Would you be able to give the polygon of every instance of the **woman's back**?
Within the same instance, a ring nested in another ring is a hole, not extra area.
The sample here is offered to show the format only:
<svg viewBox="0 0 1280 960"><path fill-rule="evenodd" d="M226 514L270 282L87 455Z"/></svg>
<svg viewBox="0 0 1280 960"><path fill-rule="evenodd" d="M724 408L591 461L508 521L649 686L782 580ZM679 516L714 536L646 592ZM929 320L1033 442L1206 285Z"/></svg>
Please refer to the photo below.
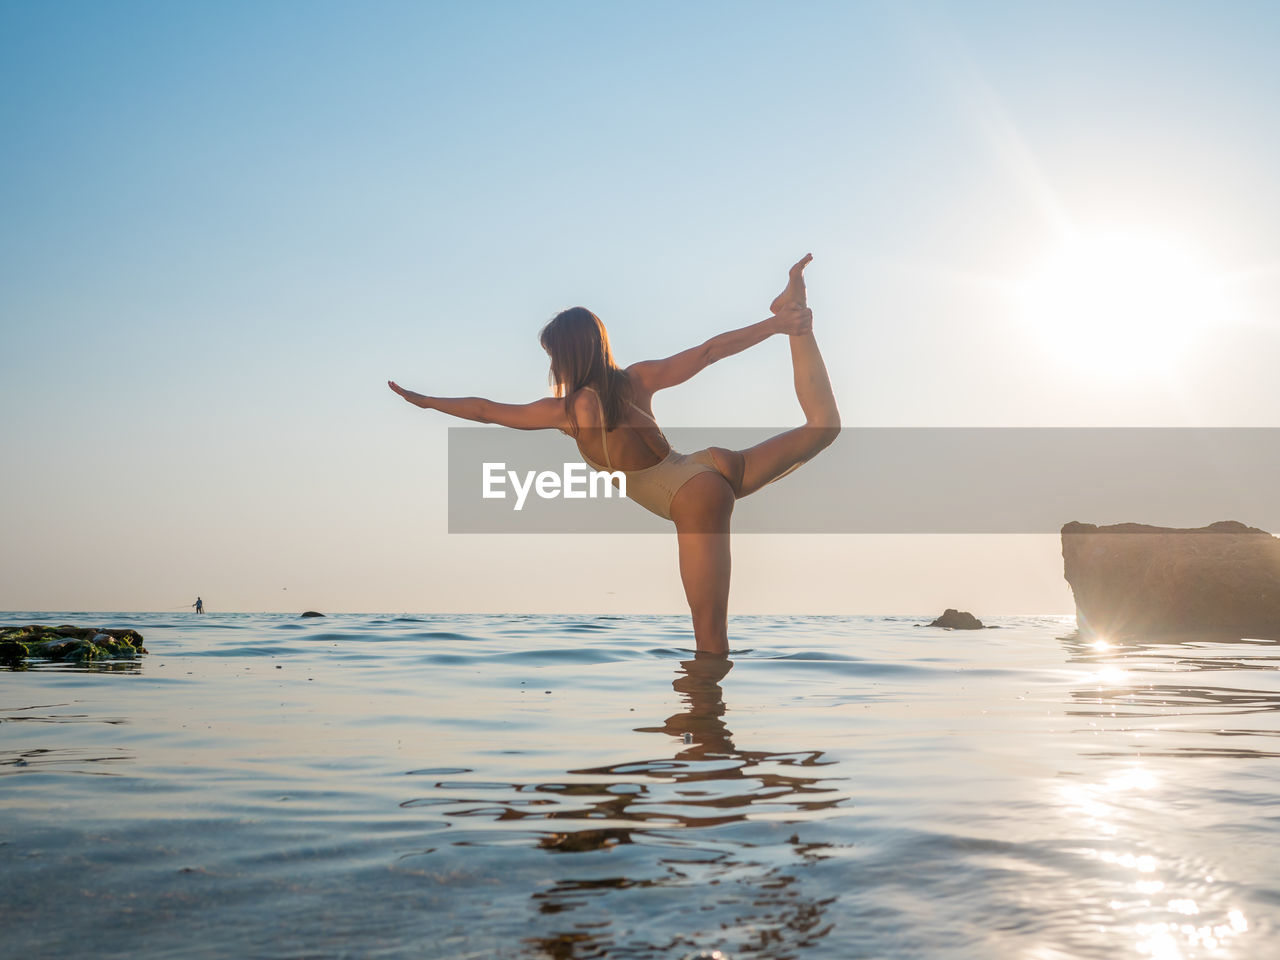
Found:
<svg viewBox="0 0 1280 960"><path fill-rule="evenodd" d="M598 396L592 387L584 387L576 392L570 401L578 429L576 439L580 452L595 465L627 471L646 469L662 461L670 451L670 446L651 414L634 402L623 403L621 421L611 430L604 431L604 412Z"/></svg>

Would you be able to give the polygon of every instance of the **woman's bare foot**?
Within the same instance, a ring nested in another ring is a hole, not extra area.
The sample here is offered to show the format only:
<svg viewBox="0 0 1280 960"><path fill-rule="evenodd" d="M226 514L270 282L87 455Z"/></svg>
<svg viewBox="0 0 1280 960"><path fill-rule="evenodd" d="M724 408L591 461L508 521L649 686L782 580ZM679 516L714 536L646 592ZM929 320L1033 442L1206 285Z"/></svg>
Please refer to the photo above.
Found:
<svg viewBox="0 0 1280 960"><path fill-rule="evenodd" d="M775 315L787 306L792 305L803 308L807 306L806 290L803 275L803 270L812 259L812 254L806 254L802 259L790 268L787 287L770 305L770 312Z"/></svg>

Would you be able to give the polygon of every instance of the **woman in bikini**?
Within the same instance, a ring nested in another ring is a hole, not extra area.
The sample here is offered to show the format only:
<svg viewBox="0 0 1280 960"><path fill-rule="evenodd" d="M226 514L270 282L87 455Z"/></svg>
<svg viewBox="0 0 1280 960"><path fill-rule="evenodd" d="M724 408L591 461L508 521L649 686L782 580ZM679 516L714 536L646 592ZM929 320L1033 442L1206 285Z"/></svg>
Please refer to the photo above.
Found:
<svg viewBox="0 0 1280 960"><path fill-rule="evenodd" d="M550 356L554 396L523 404L503 404L480 398L443 398L420 395L389 381L390 388L412 404L465 419L523 429L558 429L574 439L585 461L596 469L619 470L626 476L626 495L676 525L680 573L691 612L698 655L727 655L727 617L730 576L730 519L735 501L784 476L829 445L840 431L839 412L812 329L812 313L807 306L803 271L812 258L808 254L791 268L786 289L771 303L769 319L718 336L666 359L638 362L624 369L615 364L603 322L581 306L563 311L542 329L541 344ZM712 447L686 456L671 449L652 415L652 397L657 391L681 384L714 362L758 344L773 334L788 334L797 397L806 423L741 451Z"/></svg>

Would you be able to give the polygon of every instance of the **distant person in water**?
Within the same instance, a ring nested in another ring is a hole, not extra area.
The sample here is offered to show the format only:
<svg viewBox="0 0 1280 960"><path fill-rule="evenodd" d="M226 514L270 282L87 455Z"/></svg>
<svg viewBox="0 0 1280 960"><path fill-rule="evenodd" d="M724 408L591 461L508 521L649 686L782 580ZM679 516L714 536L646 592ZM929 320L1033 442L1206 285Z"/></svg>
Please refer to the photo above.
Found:
<svg viewBox="0 0 1280 960"><path fill-rule="evenodd" d="M204 609L202 600L198 595L197 599L193 605L197 614L204 614Z"/></svg>
<svg viewBox="0 0 1280 960"><path fill-rule="evenodd" d="M735 501L784 476L831 444L839 432L840 418L828 375L813 333L803 273L812 257L808 254L791 268L786 289L772 302L768 319L718 336L666 359L643 361L622 369L615 363L604 324L591 311L579 306L561 312L542 329L540 341L550 358L554 396L523 404L503 404L480 398L443 398L420 395L389 381L389 388L414 405L470 420L522 429L557 429L574 439L584 460L596 470L620 470L626 477L626 495L676 525L680 572L690 609L698 654L723 656L728 653L727 619L730 578L730 520ZM685 456L673 450L653 418L652 399L656 392L685 382L712 363L756 345L774 334L788 334L796 392L806 423L740 452L714 446Z"/></svg>

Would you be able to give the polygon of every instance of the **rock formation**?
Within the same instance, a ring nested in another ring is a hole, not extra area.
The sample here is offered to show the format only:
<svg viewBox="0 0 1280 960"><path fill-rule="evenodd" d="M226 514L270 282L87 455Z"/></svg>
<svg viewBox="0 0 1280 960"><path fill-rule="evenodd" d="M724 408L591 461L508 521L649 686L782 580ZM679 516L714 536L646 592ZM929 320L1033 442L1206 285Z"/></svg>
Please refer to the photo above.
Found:
<svg viewBox="0 0 1280 960"><path fill-rule="evenodd" d="M304 612L299 616L302 618L309 618L324 617L324 614L316 611L309 610Z"/></svg>
<svg viewBox="0 0 1280 960"><path fill-rule="evenodd" d="M1221 521L1202 528L1186 529L1157 527L1131 523L1103 526L1073 522L1061 528L1064 576L1073 590L1080 630L1115 635L1161 632L1200 632L1280 639L1280 540L1262 530L1234 521Z"/></svg>
<svg viewBox="0 0 1280 960"><path fill-rule="evenodd" d="M0 626L0 664L15 669L23 669L27 659L32 657L52 660L81 662L108 659L132 659L147 652L143 646L143 637L132 629L107 629L92 627L26 625L26 626Z"/></svg>
<svg viewBox="0 0 1280 960"><path fill-rule="evenodd" d="M970 613L951 608L947 608L942 615L931 622L928 626L955 629L984 629L984 624Z"/></svg>

